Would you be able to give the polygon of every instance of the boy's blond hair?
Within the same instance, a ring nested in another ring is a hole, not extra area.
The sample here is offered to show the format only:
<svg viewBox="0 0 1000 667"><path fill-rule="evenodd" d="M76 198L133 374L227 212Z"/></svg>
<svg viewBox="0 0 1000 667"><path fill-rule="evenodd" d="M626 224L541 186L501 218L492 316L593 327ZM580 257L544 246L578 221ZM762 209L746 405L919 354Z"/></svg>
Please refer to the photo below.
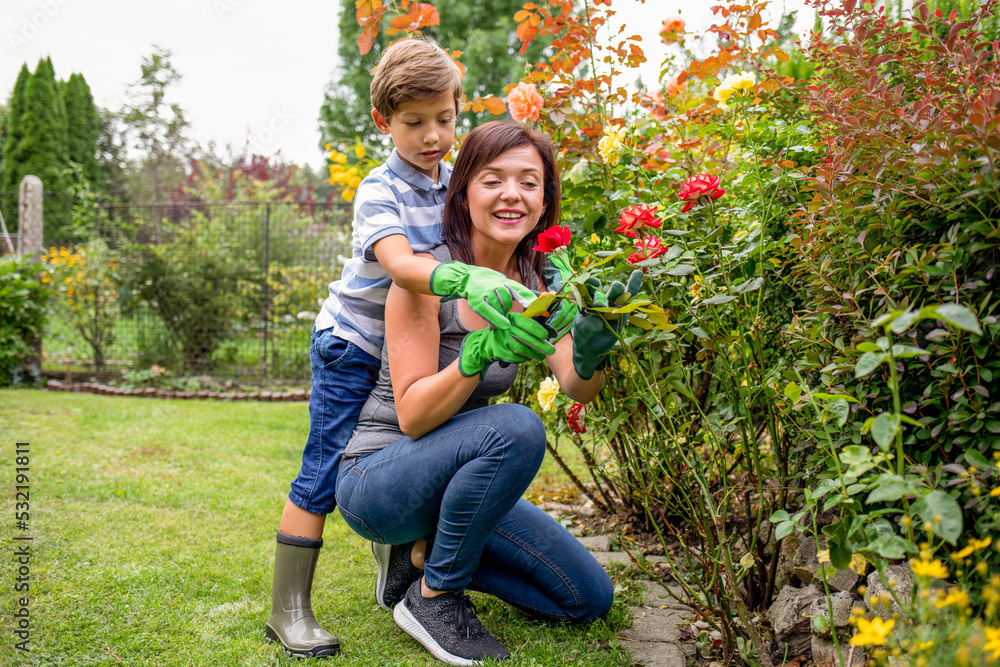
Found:
<svg viewBox="0 0 1000 667"><path fill-rule="evenodd" d="M427 40L409 38L398 41L385 51L374 71L370 89L371 104L387 121L394 116L400 105L413 100L426 101L433 100L448 92L455 97L456 114L460 109L462 97L462 76L457 65L441 47Z"/></svg>

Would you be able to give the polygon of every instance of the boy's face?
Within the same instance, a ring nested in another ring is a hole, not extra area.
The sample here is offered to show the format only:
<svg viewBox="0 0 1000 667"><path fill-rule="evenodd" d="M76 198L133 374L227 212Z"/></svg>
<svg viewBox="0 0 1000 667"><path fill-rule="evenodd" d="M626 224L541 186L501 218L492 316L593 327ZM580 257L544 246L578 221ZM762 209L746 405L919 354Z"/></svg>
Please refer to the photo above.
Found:
<svg viewBox="0 0 1000 667"><path fill-rule="evenodd" d="M454 97L448 92L432 100L412 100L399 105L396 114L388 121L376 110L372 109L372 116L379 131L392 137L394 145L403 161L435 180L438 181L438 163L451 149L454 138L456 115L456 107Z"/></svg>

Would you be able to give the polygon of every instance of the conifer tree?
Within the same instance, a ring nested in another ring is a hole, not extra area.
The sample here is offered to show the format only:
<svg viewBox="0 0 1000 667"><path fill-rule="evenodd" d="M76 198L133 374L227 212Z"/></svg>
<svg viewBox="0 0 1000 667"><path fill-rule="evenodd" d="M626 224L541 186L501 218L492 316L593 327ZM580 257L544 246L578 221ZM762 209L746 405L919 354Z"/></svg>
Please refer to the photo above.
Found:
<svg viewBox="0 0 1000 667"><path fill-rule="evenodd" d="M103 185L97 158L97 144L101 129L101 118L83 74L74 73L60 86L67 117L67 146L69 160L79 165L84 176L93 190L101 190Z"/></svg>
<svg viewBox="0 0 1000 667"><path fill-rule="evenodd" d="M65 240L65 233L72 224L69 215L71 208L69 198L65 193L67 182L64 173L69 167L69 155L67 147L67 129L65 108L57 84L53 67L50 58L40 59L35 71L29 78L25 87L24 100L24 110L17 127L21 136L12 153L6 155L6 159L14 163L12 171L16 172L15 179L17 183L27 174L37 175L42 181L45 189L57 193L45 199L45 238L56 240Z"/></svg>
<svg viewBox="0 0 1000 667"><path fill-rule="evenodd" d="M12 92L8 105L4 128L3 158L0 162L0 191L6 192L2 196L2 212L9 231L17 228L17 192L22 175L14 160L15 149L22 136L20 121L24 113L25 91L30 74L26 64L23 64Z"/></svg>

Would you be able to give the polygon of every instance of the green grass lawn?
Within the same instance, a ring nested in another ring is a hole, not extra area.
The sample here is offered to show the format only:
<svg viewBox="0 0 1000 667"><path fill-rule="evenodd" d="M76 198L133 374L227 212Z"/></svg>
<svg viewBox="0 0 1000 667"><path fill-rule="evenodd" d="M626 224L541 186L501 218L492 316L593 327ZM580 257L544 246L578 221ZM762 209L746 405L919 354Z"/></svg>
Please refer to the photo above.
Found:
<svg viewBox="0 0 1000 667"><path fill-rule="evenodd" d="M0 562L0 665L301 665L264 641L263 624L269 608L275 532L290 481L297 471L308 428L308 411L305 403L235 403L157 400L5 389L0 394L0 476L4 487L0 535L4 556ZM440 665L394 625L391 615L379 609L374 599L375 566L368 545L335 514L329 519L312 601L319 620L342 639L342 654L317 665ZM628 665L627 654L615 639L616 630L628 623L627 594L620 594L608 619L581 627L539 623L493 598L474 594L482 621L512 651L514 665ZM32 653L14 652L11 622L14 605L12 547L19 532L14 525L14 442L30 441L30 495ZM554 479L554 464L546 461L545 479ZM621 590L633 591L634 585L623 580Z"/></svg>

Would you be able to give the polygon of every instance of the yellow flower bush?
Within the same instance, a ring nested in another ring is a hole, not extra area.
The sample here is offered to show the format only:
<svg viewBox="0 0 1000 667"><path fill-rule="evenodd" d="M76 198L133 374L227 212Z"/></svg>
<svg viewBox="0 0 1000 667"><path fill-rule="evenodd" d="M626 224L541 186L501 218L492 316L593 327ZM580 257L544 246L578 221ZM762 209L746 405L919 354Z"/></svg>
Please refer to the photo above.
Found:
<svg viewBox="0 0 1000 667"><path fill-rule="evenodd" d="M362 181L367 175L379 162L368 157L368 152L362 143L358 142L351 146L342 145L338 148L332 144L327 144L326 149L329 153L328 158L329 184L340 187L342 198L348 202L353 201L357 190Z"/></svg>

